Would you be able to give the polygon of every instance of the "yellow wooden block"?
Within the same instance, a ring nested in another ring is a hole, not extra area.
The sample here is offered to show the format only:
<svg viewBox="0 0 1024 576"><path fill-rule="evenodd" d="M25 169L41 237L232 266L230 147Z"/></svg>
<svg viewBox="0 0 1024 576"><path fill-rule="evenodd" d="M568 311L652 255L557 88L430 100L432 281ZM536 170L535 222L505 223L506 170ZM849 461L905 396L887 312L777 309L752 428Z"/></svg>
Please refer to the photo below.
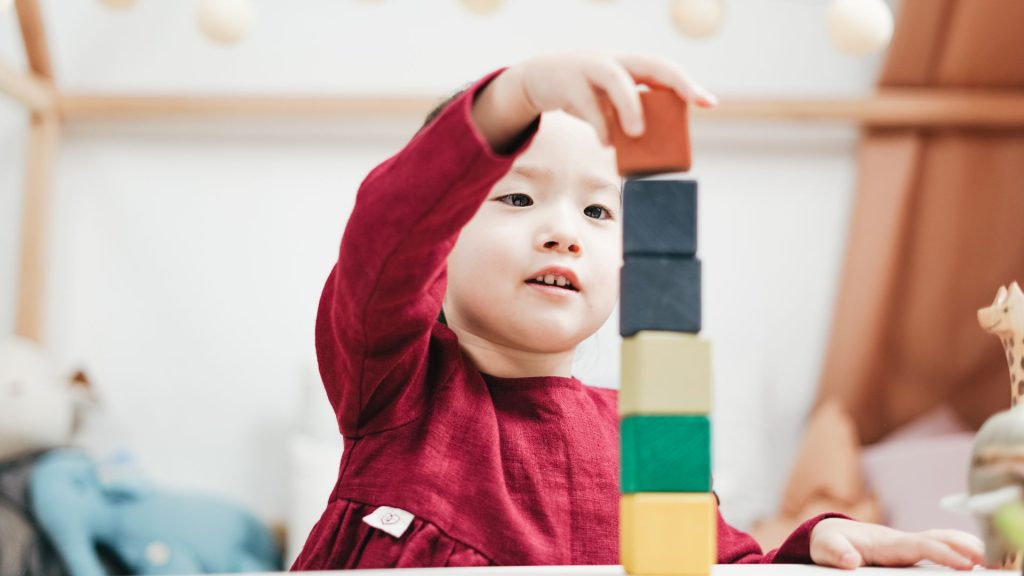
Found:
<svg viewBox="0 0 1024 576"><path fill-rule="evenodd" d="M620 502L620 561L628 574L657 575L697 575L710 574L711 566L717 562L717 514L715 497L710 493L636 493L622 496Z"/></svg>
<svg viewBox="0 0 1024 576"><path fill-rule="evenodd" d="M712 402L711 348L710 342L693 334L656 331L643 331L623 339L621 350L621 380L619 396L619 411L621 416L652 414L710 414Z"/></svg>

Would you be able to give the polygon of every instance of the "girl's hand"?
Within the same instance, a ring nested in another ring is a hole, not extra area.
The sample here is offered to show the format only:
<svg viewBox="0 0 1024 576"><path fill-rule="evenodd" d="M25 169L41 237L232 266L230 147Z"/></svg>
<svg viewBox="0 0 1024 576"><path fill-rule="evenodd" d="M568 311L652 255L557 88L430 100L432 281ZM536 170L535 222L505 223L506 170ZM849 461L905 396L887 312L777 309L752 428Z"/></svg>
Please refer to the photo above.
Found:
<svg viewBox="0 0 1024 576"><path fill-rule="evenodd" d="M479 96L474 106L473 116L479 128L495 150L506 148L540 113L555 110L563 110L591 124L604 144L609 142L608 129L602 109L602 97L606 97L616 112L624 132L633 137L641 136L645 129L637 82L672 89L682 98L698 106L711 107L717 103L715 97L690 79L680 67L667 59L632 55L613 55L588 53L534 57L510 68L496 78Z"/></svg>
<svg viewBox="0 0 1024 576"><path fill-rule="evenodd" d="M984 562L984 545L979 539L968 533L955 530L931 530L915 533L902 532L888 527L837 518L828 518L818 523L812 531L810 543L811 558L816 564L845 569L854 569L861 566L911 566L921 561L926 560L958 570L968 570Z"/></svg>

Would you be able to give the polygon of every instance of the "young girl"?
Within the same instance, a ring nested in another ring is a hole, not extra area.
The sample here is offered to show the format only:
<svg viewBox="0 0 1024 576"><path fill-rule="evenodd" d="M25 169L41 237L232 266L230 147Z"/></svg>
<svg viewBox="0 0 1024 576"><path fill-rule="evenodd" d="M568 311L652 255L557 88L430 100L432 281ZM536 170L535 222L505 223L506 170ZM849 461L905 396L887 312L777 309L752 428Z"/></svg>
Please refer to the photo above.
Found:
<svg viewBox="0 0 1024 576"><path fill-rule="evenodd" d="M669 61L647 57L576 54L532 59L486 77L454 99L396 155L373 170L362 184L319 306L316 335L320 372L345 440L338 481L293 570L433 566L618 564L619 451L616 391L588 387L570 374L575 347L605 323L617 301L621 246L620 185L600 103L607 96L626 133L637 136L645 130L636 82L658 83L699 106L712 106L715 100ZM868 564L908 565L924 559L966 570L981 561L982 545L975 537L954 530L910 534L827 515L807 521L778 549L763 555L755 540L718 519L719 562L812 562L847 568Z"/></svg>

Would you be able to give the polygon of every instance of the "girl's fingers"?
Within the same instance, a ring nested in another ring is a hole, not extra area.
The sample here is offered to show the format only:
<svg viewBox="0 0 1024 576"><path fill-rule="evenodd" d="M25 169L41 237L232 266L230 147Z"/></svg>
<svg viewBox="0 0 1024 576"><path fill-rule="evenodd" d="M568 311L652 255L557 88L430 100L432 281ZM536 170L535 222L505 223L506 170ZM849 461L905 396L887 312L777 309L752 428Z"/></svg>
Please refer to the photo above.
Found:
<svg viewBox="0 0 1024 576"><path fill-rule="evenodd" d="M644 121L641 103L636 83L626 70L616 62L611 60L602 60L589 67L587 71L588 78L593 85L607 95L616 113L620 125L625 133L632 137L639 137L644 131Z"/></svg>
<svg viewBox="0 0 1024 576"><path fill-rule="evenodd" d="M935 539L922 535L910 535L911 547L917 552L916 556L921 559L926 560L958 570L969 570L974 566L974 562L968 558L958 553L948 545Z"/></svg>
<svg viewBox="0 0 1024 576"><path fill-rule="evenodd" d="M863 557L846 537L836 532L830 532L822 536L816 544L820 545L813 558L815 563L843 569L853 570L863 565Z"/></svg>
<svg viewBox="0 0 1024 576"><path fill-rule="evenodd" d="M663 86L673 90L681 97L692 103L705 107L710 107L717 104L717 99L708 91L691 80L683 70L662 60L642 56L627 55L618 57L619 61L637 81Z"/></svg>
<svg viewBox="0 0 1024 576"><path fill-rule="evenodd" d="M608 131L605 117L601 109L596 95L592 89L588 89L577 98L573 98L573 103L566 108L567 112L580 118L593 126L602 144L606 146L610 144Z"/></svg>
<svg viewBox="0 0 1024 576"><path fill-rule="evenodd" d="M984 548L984 544L980 539L973 535L968 533L956 530L929 530L922 533L923 536L935 539L945 544L962 556L969 559L976 564L983 564L985 560Z"/></svg>

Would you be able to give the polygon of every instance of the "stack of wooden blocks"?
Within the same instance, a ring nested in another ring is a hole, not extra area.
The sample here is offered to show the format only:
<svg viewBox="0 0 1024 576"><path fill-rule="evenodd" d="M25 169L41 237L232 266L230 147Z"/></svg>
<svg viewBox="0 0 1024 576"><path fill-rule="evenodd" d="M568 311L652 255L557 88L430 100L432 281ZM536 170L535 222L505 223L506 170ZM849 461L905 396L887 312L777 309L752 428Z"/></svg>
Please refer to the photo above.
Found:
<svg viewBox="0 0 1024 576"><path fill-rule="evenodd" d="M621 276L620 332L622 336L622 374L619 398L621 449L620 559L629 574L708 574L717 557L717 502L711 491L711 344L697 334L701 331L701 262L697 257L697 184L694 180L629 178L624 189L624 263ZM686 104L673 94L658 90L643 94L647 130L644 136L634 141L613 128L612 139L617 149L620 173L627 177L663 172L686 172L690 165Z"/></svg>

